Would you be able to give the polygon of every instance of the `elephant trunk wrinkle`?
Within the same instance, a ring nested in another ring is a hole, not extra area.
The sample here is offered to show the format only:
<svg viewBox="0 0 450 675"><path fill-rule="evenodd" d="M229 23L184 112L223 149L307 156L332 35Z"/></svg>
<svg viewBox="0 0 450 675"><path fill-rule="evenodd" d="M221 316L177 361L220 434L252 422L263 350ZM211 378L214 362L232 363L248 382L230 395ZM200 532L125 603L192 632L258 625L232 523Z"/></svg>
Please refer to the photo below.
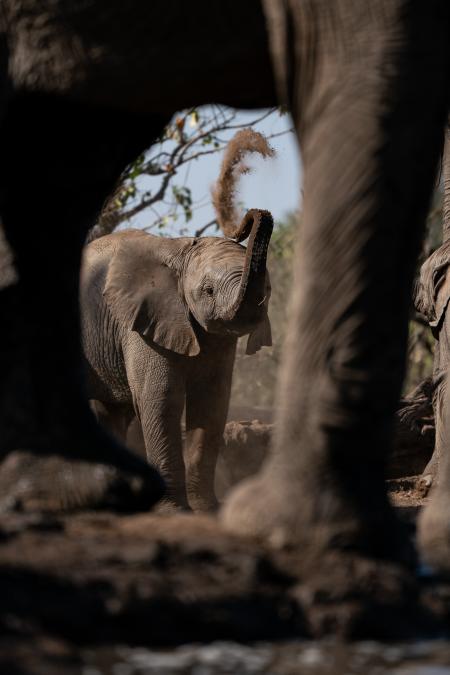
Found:
<svg viewBox="0 0 450 675"><path fill-rule="evenodd" d="M264 297L267 252L273 228L273 218L268 211L253 209L248 211L244 219L252 221L250 234L239 291L235 302L228 312L226 319L231 321L240 317L248 312L249 308L260 305ZM240 229L246 229L242 225Z"/></svg>

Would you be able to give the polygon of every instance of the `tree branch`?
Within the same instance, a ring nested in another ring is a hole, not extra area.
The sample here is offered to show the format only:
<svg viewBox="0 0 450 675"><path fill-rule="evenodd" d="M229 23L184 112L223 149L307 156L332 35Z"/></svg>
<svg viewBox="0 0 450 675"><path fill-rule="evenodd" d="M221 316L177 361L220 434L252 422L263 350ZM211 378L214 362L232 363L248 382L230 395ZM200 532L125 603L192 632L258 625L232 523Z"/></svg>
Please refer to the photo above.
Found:
<svg viewBox="0 0 450 675"><path fill-rule="evenodd" d="M105 205L92 236L99 236L113 231L117 226L149 208L154 209L154 205L160 202L167 208L167 216L175 218L179 209L183 207L186 220L190 220L194 207L186 182L181 186L174 186L173 200L168 203L165 198L172 181L181 167L193 161L222 151L227 142L218 136L224 132L240 129L260 123L272 115L277 109L266 110L248 123L235 123L237 113L216 104L210 107L211 115L196 118L197 128L190 138L186 131L186 122L196 111L195 107L189 109L175 118L161 138L156 154L143 159L142 156L125 170L121 180L113 194ZM161 182L157 190L151 194L144 192L138 202L134 199L139 190L135 181L141 176L161 177ZM201 234L217 223L214 219L198 230ZM153 226L161 226L162 218L159 213ZM284 131L268 135L269 139L288 133ZM166 143L174 142L174 147L170 149L164 147ZM209 142L214 143L214 147L202 149ZM129 200L136 202L127 207Z"/></svg>
<svg viewBox="0 0 450 675"><path fill-rule="evenodd" d="M195 237L199 237L203 235L208 229L215 225L217 229L218 225L217 220L214 218L203 226L195 231L194 235Z"/></svg>

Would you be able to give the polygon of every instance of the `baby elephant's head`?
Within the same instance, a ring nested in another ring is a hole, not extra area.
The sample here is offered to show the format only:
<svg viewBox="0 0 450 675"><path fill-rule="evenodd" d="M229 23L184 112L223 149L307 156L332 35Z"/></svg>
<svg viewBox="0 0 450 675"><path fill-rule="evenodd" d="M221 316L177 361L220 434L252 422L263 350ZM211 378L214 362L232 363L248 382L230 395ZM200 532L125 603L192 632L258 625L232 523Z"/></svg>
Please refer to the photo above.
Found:
<svg viewBox="0 0 450 675"><path fill-rule="evenodd" d="M251 210L246 215L240 229L239 242L250 235L247 249L238 242L227 239L209 237L198 240L191 249L183 275L184 295L190 311L202 328L208 332L226 335L241 336L250 333L249 346L250 354L264 344L270 345L270 326L267 314L268 303L270 296L270 281L266 266L267 251L273 227L273 219L267 211Z"/></svg>

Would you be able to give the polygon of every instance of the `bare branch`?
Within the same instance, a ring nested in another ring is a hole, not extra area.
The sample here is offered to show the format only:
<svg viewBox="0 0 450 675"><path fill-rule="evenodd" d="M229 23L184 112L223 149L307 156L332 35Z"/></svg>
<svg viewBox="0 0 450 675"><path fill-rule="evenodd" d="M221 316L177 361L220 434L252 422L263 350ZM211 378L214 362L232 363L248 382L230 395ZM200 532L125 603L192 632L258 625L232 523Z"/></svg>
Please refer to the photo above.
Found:
<svg viewBox="0 0 450 675"><path fill-rule="evenodd" d="M202 227L196 230L194 235L195 237L199 237L203 235L207 230L213 226L216 226L216 230L218 228L218 224L216 219L213 219L207 223Z"/></svg>
<svg viewBox="0 0 450 675"><path fill-rule="evenodd" d="M173 174L168 172L163 179L160 188L153 196L146 199L144 197L139 204L129 209L118 214L118 224L130 219L137 214L157 202L163 200Z"/></svg>

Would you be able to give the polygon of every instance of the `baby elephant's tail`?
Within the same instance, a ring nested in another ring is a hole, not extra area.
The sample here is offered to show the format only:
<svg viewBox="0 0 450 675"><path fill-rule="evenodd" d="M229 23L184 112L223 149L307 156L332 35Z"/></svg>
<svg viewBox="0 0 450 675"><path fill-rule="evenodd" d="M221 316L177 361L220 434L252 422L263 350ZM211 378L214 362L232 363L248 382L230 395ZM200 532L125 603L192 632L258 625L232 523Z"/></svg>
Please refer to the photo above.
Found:
<svg viewBox="0 0 450 675"><path fill-rule="evenodd" d="M219 177L217 182L212 189L212 199L218 223L226 237L234 238L240 223L241 215L237 213L235 202L236 185L241 174L249 173L250 169L243 161L245 156L250 153L259 153L263 158L275 156L275 152L263 135L250 128L246 128L237 132L226 147Z"/></svg>

